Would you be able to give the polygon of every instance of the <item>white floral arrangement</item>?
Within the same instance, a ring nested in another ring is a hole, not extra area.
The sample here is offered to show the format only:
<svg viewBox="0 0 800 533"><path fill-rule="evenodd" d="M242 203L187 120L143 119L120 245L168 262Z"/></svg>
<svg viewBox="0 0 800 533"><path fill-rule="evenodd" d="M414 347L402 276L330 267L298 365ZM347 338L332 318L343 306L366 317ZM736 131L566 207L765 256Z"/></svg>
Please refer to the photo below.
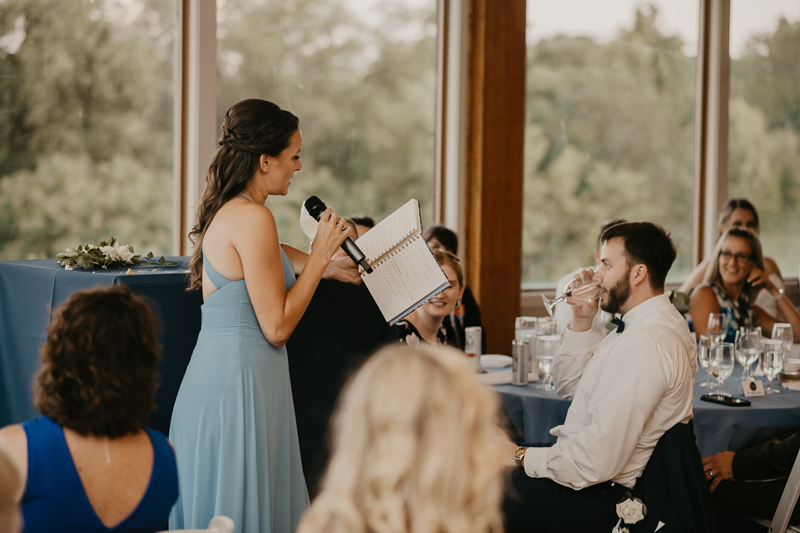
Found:
<svg viewBox="0 0 800 533"><path fill-rule="evenodd" d="M647 512L647 509L641 499L633 497L630 491L625 491L623 498L616 504L616 512L619 519L616 525L612 530L612 533L630 533L628 528L620 526L623 521L626 525L636 524L643 519Z"/></svg>
<svg viewBox="0 0 800 533"><path fill-rule="evenodd" d="M134 253L132 246L119 244L114 236L109 235L109 241L102 241L97 245L90 244L80 245L75 249L67 248L65 252L57 254L58 263L67 270L73 270L76 266L88 270L99 268L105 269L112 268L119 268L131 265L174 266L178 263L168 261L162 256L157 260L153 259L154 255L150 251L144 258Z"/></svg>

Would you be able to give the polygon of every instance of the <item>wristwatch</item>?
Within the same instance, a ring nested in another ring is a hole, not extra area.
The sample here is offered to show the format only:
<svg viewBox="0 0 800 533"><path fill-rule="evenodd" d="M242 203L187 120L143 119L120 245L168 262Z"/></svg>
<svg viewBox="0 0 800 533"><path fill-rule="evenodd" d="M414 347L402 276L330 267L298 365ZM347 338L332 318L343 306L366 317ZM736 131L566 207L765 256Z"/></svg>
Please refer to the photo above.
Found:
<svg viewBox="0 0 800 533"><path fill-rule="evenodd" d="M514 460L517 466L524 469L524 459L525 453L528 448L521 446L515 450L514 455Z"/></svg>

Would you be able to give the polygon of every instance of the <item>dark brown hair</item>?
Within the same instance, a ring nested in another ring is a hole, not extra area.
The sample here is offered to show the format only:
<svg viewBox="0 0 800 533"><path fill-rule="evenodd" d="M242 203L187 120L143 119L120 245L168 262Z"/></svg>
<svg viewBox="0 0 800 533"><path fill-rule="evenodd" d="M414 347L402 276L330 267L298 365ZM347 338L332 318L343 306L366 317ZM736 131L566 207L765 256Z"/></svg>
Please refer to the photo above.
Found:
<svg viewBox="0 0 800 533"><path fill-rule="evenodd" d="M649 222L632 222L613 225L604 232L601 238L603 243L616 238L621 239L626 253L628 266L632 267L638 264L644 264L647 268L650 286L653 290L663 290L666 277L677 255L677 250L668 233L659 225Z"/></svg>
<svg viewBox="0 0 800 533"><path fill-rule="evenodd" d="M758 233L758 228L760 227L758 214L754 205L749 200L742 198L730 198L720 211L718 218L718 226L721 227L727 224L733 213L737 209L744 209L752 213L756 226L756 233Z"/></svg>
<svg viewBox="0 0 800 533"><path fill-rule="evenodd" d="M228 109L223 120L220 147L213 157L206 175L206 186L197 213L197 221L188 236L195 247L190 264L190 290L199 289L202 284L202 247L204 234L219 209L232 198L243 191L248 181L256 172L261 154L276 157L288 147L292 136L299 126L298 117L270 102L256 99L239 101Z"/></svg>
<svg viewBox="0 0 800 533"><path fill-rule="evenodd" d="M714 247L712 254L704 275L703 282L713 284L727 294L720 272L719 265L720 254L726 240L730 237L740 238L745 240L750 248L752 264L761 270L765 269L762 250L758 236L750 230L739 227L731 227L722 233ZM746 283L742 290L741 294L748 303L752 305L756 299L763 286L756 286Z"/></svg>
<svg viewBox="0 0 800 533"><path fill-rule="evenodd" d="M90 289L76 293L54 313L40 354L42 366L37 375L34 387L34 403L41 413L60 425L81 434L114 438L135 433L145 427L154 405L156 371L160 358L155 317L149 306L124 284L105 288Z"/></svg>
<svg viewBox="0 0 800 533"><path fill-rule="evenodd" d="M456 233L445 226L441 225L435 225L429 227L425 230L423 235L426 241L430 241L433 237L448 251L454 254L458 254L458 238Z"/></svg>

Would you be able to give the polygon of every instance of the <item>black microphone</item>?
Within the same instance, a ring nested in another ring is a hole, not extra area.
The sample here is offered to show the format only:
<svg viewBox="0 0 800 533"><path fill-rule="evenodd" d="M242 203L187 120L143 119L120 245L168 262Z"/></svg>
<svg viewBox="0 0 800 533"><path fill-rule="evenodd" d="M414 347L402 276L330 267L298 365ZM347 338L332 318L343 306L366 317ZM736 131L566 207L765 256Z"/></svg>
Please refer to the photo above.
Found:
<svg viewBox="0 0 800 533"><path fill-rule="evenodd" d="M363 268L368 274L372 273L373 269L368 263L364 254L350 237L347 237L341 246L352 260ZM322 200L315 196L311 196L306 200L304 204L307 211L312 217L319 222L321 216L327 208Z"/></svg>

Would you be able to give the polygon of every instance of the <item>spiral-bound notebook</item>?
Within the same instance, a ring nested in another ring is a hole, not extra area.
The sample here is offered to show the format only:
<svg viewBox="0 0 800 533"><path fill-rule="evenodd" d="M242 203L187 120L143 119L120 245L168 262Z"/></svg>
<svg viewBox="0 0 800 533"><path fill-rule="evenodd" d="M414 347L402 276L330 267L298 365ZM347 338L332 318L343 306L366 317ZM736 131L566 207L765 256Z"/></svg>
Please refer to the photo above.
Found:
<svg viewBox="0 0 800 533"><path fill-rule="evenodd" d="M419 203L416 199L412 199L358 239L356 243L370 261L373 270L372 274L361 273L363 280L387 321L393 325L448 286L448 280L424 239L422 234L421 217Z"/></svg>

